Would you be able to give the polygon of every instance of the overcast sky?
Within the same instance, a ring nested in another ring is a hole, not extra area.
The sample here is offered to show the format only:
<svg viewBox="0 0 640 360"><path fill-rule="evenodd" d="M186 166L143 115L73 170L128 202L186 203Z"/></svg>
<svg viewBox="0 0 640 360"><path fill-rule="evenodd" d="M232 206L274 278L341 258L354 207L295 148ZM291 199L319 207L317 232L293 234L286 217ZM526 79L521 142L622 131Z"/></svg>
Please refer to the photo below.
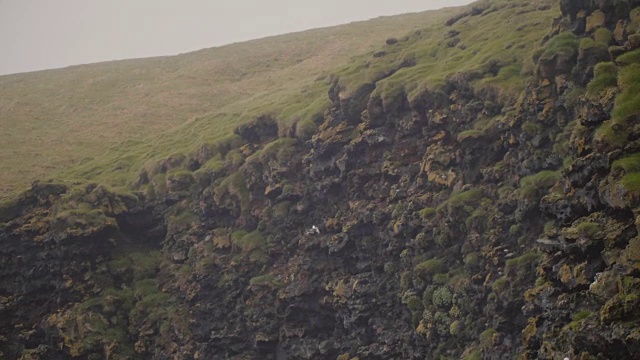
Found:
<svg viewBox="0 0 640 360"><path fill-rule="evenodd" d="M233 0L227 1L203 0L0 0L0 74L23 72L110 60L176 54L245 40L368 19L384 15L390 15L460 5L473 2L469 0Z"/></svg>

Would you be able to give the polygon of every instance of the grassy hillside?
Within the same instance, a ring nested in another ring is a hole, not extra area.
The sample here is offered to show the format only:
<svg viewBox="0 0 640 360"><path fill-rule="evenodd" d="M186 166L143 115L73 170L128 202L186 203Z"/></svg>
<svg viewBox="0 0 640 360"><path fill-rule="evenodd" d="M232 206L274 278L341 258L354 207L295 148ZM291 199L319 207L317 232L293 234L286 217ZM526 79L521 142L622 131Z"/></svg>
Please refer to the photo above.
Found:
<svg viewBox="0 0 640 360"><path fill-rule="evenodd" d="M106 153L135 150L145 153L158 150L145 145L155 143L163 147L174 135L156 136L173 132L188 134L187 142L194 142L193 134L209 141L228 132L236 124L260 112L288 112L291 117L298 110L274 103L285 101L292 94L296 94L301 106L304 99L327 91L314 79L326 77L331 69L349 61L352 57L378 48L387 38L401 36L426 24L439 23L456 10L448 10L379 18L369 21L267 38L174 56L110 62L0 77L0 128L3 134L0 146L0 198L27 185L32 179L51 176L76 164L101 158ZM190 129L175 129L190 122ZM200 133L205 122L207 134Z"/></svg>
<svg viewBox="0 0 640 360"><path fill-rule="evenodd" d="M0 125L5 131L0 149L0 197L10 196L35 178L57 177L70 181L96 181L116 187L128 186L142 167L174 155L193 153L204 144L211 144L229 135L237 125L263 115L271 115L286 127L297 121L308 122L322 114L329 104L327 93L332 81L338 78L342 97L349 97L361 87L375 85L374 96L380 96L384 104L391 104L400 96L408 96L411 102L439 89L452 74L463 74L473 80L478 91L493 91L498 96L517 94L533 71L532 53L539 47L553 17L559 11L554 1L529 2L496 0L478 2L464 7L397 16L268 38L170 57L120 61L0 77Z"/></svg>

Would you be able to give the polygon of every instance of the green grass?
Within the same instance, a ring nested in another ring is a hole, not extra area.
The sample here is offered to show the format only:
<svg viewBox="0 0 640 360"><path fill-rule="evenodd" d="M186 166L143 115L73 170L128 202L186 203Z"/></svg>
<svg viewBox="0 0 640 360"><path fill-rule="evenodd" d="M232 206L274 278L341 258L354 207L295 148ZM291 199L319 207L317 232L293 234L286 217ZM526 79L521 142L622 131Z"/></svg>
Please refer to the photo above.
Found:
<svg viewBox="0 0 640 360"><path fill-rule="evenodd" d="M276 160L280 162L285 162L290 159L293 154L294 150L294 145L298 142L294 139L290 138L283 137L285 138L280 138L273 141L264 146L260 151L258 151L246 159L247 163L259 160L261 162L265 162L271 159Z"/></svg>
<svg viewBox="0 0 640 360"><path fill-rule="evenodd" d="M570 58L575 55L578 49L579 45L578 39L573 33L569 32L563 32L552 38L549 41L543 49L542 53L540 55L539 60L544 61L551 60L555 56L559 54L567 58Z"/></svg>
<svg viewBox="0 0 640 360"><path fill-rule="evenodd" d="M549 2L552 6L549 10L541 11L534 10L536 5L521 1L512 2L502 1L492 1L497 11L481 16L471 16L463 18L450 27L446 27L441 24L433 24L420 32L412 34L395 44L384 47L385 55L381 57L368 56L337 73L345 96L349 97L358 92L363 86L377 81L374 95L382 97L384 103L391 104L397 96L405 95L411 100L418 98L428 91L437 91L451 74L460 73L475 74L477 89L493 85L497 90L519 88L525 79L532 74L533 65L525 54L530 54L541 40L551 16L558 11L555 2ZM460 43L456 46L450 47L444 35L452 28L459 32Z"/></svg>
<svg viewBox="0 0 640 360"><path fill-rule="evenodd" d="M252 286L263 286L278 287L282 285L282 283L274 276L270 274L265 274L267 275L262 275L251 278L249 284Z"/></svg>
<svg viewBox="0 0 640 360"><path fill-rule="evenodd" d="M455 207L474 204L481 199L483 195L482 190L478 189L473 189L467 191L457 192L451 195L447 201L449 207Z"/></svg>
<svg viewBox="0 0 640 360"><path fill-rule="evenodd" d="M229 134L237 124L251 120L256 114L273 113L286 122L317 116L327 105L328 76L333 69L347 62L354 56L372 51L382 45L387 37L399 37L430 24L443 22L457 9L448 9L388 17L256 40L174 56L110 62L23 74L0 76L0 126L3 130L0 152L0 197L7 196L27 186L32 179L56 176L73 179L89 179L118 186L127 185L146 161L156 161L175 153L188 154L202 144L215 142Z"/></svg>
<svg viewBox="0 0 640 360"><path fill-rule="evenodd" d="M445 269L444 263L439 259L434 258L434 259L427 260L419 264L414 268L414 272L418 275L425 278L435 275L435 274L443 272Z"/></svg>
<svg viewBox="0 0 640 360"><path fill-rule="evenodd" d="M598 141L602 141L607 143L612 146L617 147L622 147L625 143L627 139L627 135L626 132L618 130L614 130L613 125L615 124L610 120L605 122L597 128L594 135L594 140Z"/></svg>
<svg viewBox="0 0 640 360"><path fill-rule="evenodd" d="M517 258L509 259L505 262L505 268L507 272L513 269L521 268L530 266L541 257L541 254L534 252L528 252Z"/></svg>
<svg viewBox="0 0 640 360"><path fill-rule="evenodd" d="M479 349L475 349L467 354L463 359L464 360L481 360L482 358L482 351Z"/></svg>
<svg viewBox="0 0 640 360"><path fill-rule="evenodd" d="M598 223L592 222L584 222L579 224L576 228L579 234L586 237L591 238L599 233L603 230L603 226Z"/></svg>
<svg viewBox="0 0 640 360"><path fill-rule="evenodd" d="M472 130L468 130L460 132L457 136L457 141L462 142L468 139L472 139L471 140L480 138L484 136L485 134L483 131L471 129Z"/></svg>
<svg viewBox="0 0 640 360"><path fill-rule="evenodd" d="M616 59L617 62L626 65L628 65L636 63L640 63L640 49L636 49L636 50L629 52L626 53L620 56Z"/></svg>
<svg viewBox="0 0 640 360"><path fill-rule="evenodd" d="M530 199L532 198L541 191L548 189L556 183L560 178L560 171L555 171L545 170L533 175L526 176L520 180L520 185L519 194L520 198L525 199Z"/></svg>
<svg viewBox="0 0 640 360"><path fill-rule="evenodd" d="M90 181L107 184L116 189L129 189L143 168L155 184L146 188L150 195L161 195L167 191L165 174L158 174L158 162L171 158L184 160L174 167L184 169L187 157L204 151L206 161L196 180L201 179L204 171L219 171L224 163L239 166L245 160L240 153L231 151L240 139L230 136L236 126L266 114L277 120L280 134L293 132L298 139L307 140L317 131L317 122L329 105L328 90L335 78L339 81L342 98L352 96L377 81L373 96L381 96L386 107L390 106L403 96L415 101L441 88L453 75L468 77L476 91L491 91L501 98L514 96L534 73L535 66L529 55L541 41L559 8L555 1L543 0L534 4L524 1L491 0L492 11L482 15L463 17L450 27L445 25L446 20L472 6L382 18L340 26L279 36L169 57L120 61L0 77L0 126L6 130L0 149L0 197L9 197L35 178L57 177L76 182ZM565 34L549 40L547 51L565 51ZM224 184L245 199L245 193L235 177ZM445 36L451 30L459 31L459 43L453 47ZM385 38L397 37L398 43L385 46ZM551 6L540 11L542 3Z"/></svg>
<svg viewBox="0 0 640 360"><path fill-rule="evenodd" d="M584 310L576 312L572 316L572 320L575 321L579 321L585 319L591 315L593 314L593 312L585 310Z"/></svg>
<svg viewBox="0 0 640 360"><path fill-rule="evenodd" d="M594 77L589 83L587 87L587 95L590 97L594 97L598 96L601 92L608 88L615 87L617 84L617 68L613 62L604 62L596 65L594 69Z"/></svg>
<svg viewBox="0 0 640 360"><path fill-rule="evenodd" d="M640 172L640 153L635 153L622 158L617 160L613 162L612 166L612 170L624 171L626 173L636 172Z"/></svg>
<svg viewBox="0 0 640 360"><path fill-rule="evenodd" d="M436 209L431 207L426 207L419 211L419 214L422 219L427 219L431 217L435 212L436 214Z"/></svg>
<svg viewBox="0 0 640 360"><path fill-rule="evenodd" d="M637 172L635 173L626 174L622 179L622 184L627 191L632 192L640 192L640 173Z"/></svg>
<svg viewBox="0 0 640 360"><path fill-rule="evenodd" d="M480 343L483 347L491 347L493 344L493 338L496 333L497 335L497 331L492 328L489 328L484 331L479 335L479 339Z"/></svg>
<svg viewBox="0 0 640 360"><path fill-rule="evenodd" d="M243 253L250 253L258 249L262 249L266 247L266 243L265 240L259 231L256 230L250 233L240 234L232 233L232 243L240 248Z"/></svg>
<svg viewBox="0 0 640 360"><path fill-rule="evenodd" d="M601 50L605 52L606 52L608 48L606 43L601 42L594 40L590 38L582 38L579 43L579 49L581 52L588 51L592 51Z"/></svg>
<svg viewBox="0 0 640 360"><path fill-rule="evenodd" d="M612 32L605 28L599 28L595 31L594 36L594 40L601 43L608 44L613 40L613 37Z"/></svg>
<svg viewBox="0 0 640 360"><path fill-rule="evenodd" d="M612 113L612 119L617 123L624 123L627 119L629 117L640 113L640 64L634 63L620 70L618 77L618 83L621 89L621 92L616 99L614 109Z"/></svg>
<svg viewBox="0 0 640 360"><path fill-rule="evenodd" d="M612 113L611 120L605 122L597 129L594 138L597 141L606 143L613 147L619 148L624 146L628 140L626 135L633 130L634 124L629 122L632 117L640 114L640 63L634 62L637 54L630 53L630 57L626 59L630 64L619 69L617 75L617 84L620 91L615 100L614 107ZM613 86L613 80L610 79L610 71L607 82L606 86ZM612 66L606 63L605 67L609 68Z"/></svg>

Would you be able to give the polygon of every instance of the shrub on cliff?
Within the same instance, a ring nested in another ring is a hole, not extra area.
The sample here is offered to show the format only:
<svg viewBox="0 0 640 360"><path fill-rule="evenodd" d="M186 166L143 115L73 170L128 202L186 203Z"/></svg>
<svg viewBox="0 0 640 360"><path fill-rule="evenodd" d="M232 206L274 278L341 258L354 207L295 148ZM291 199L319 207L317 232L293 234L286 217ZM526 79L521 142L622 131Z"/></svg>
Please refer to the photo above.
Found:
<svg viewBox="0 0 640 360"><path fill-rule="evenodd" d="M556 171L545 170L533 175L527 176L521 179L520 184L519 195L520 199L532 199L541 194L542 191L546 190L555 184L560 178L560 173Z"/></svg>
<svg viewBox="0 0 640 360"><path fill-rule="evenodd" d="M565 58L570 58L576 55L579 43L577 38L572 32L563 32L552 38L548 41L544 47L539 50L539 54L538 61L546 61L550 60L556 56L559 55Z"/></svg>
<svg viewBox="0 0 640 360"><path fill-rule="evenodd" d="M629 52L626 53L616 58L616 62L621 63L619 64L629 65L635 63L640 63L640 49L636 49L636 50Z"/></svg>
<svg viewBox="0 0 640 360"><path fill-rule="evenodd" d="M434 258L423 262L419 264L414 268L414 272L419 276L426 279L436 274L444 271L445 269L444 263L439 259Z"/></svg>
<svg viewBox="0 0 640 360"><path fill-rule="evenodd" d="M622 91L621 92L616 99L614 109L612 115L614 122L621 123L625 121L630 117L640 113L640 64L632 64L620 70L618 77L618 83Z"/></svg>
<svg viewBox="0 0 640 360"><path fill-rule="evenodd" d="M308 140L317 132L318 128L317 124L311 119L304 119L299 121L296 125L296 137L301 140Z"/></svg>
<svg viewBox="0 0 640 360"><path fill-rule="evenodd" d="M438 212L442 211L446 209L450 217L457 211L462 210L468 213L472 212L474 208L483 197L482 189L472 189L465 191L455 192L451 194L447 201L440 205L437 209Z"/></svg>

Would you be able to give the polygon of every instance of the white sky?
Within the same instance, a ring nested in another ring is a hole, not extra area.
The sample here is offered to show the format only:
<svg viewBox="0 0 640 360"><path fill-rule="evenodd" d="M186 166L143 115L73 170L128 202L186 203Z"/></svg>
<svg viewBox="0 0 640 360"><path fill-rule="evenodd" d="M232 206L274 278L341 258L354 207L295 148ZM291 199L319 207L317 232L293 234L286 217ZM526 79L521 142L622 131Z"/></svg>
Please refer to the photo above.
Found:
<svg viewBox="0 0 640 360"><path fill-rule="evenodd" d="M427 10L470 3L472 0L233 0L229 1L199 0L0 0L0 74L7 74L119 59L176 54L245 40L368 19L380 16Z"/></svg>

